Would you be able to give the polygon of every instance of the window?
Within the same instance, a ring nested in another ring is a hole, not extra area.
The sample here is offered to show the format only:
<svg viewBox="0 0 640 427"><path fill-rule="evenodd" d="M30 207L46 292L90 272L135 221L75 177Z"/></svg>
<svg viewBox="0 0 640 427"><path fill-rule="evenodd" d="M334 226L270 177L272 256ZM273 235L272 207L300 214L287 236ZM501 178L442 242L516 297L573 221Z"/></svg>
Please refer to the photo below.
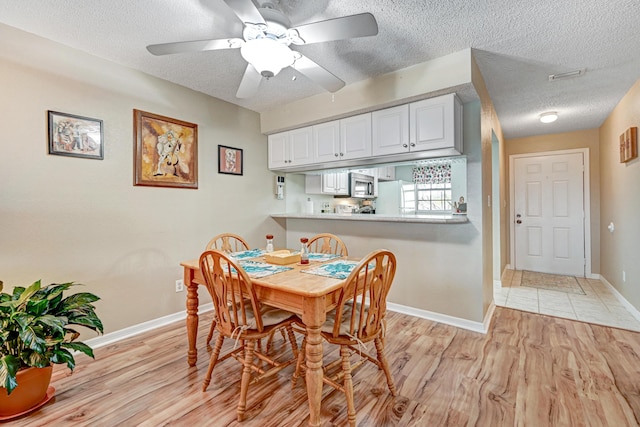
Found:
<svg viewBox="0 0 640 427"><path fill-rule="evenodd" d="M419 214L424 213L443 212L445 211L450 212L452 208L452 199L451 182L446 183L430 184L419 183L417 184L411 183L405 183L402 187L402 198L401 200L403 213L414 213Z"/></svg>

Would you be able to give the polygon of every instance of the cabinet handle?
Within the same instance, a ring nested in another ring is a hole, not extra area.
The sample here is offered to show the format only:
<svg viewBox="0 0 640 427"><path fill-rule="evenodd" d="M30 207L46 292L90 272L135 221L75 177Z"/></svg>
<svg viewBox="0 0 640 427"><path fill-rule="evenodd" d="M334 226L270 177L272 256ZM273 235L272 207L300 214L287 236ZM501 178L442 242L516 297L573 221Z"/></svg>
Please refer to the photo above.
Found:
<svg viewBox="0 0 640 427"><path fill-rule="evenodd" d="M409 146L406 144L402 144L403 147L406 148Z"/></svg>
<svg viewBox="0 0 640 427"><path fill-rule="evenodd" d="M417 145L415 143L411 143L410 145L411 147L415 147Z"/></svg>
<svg viewBox="0 0 640 427"><path fill-rule="evenodd" d="M337 153L335 153L334 156L337 157L340 155Z"/></svg>
<svg viewBox="0 0 640 427"><path fill-rule="evenodd" d="M345 155L342 153L340 153L341 158L343 156Z"/></svg>

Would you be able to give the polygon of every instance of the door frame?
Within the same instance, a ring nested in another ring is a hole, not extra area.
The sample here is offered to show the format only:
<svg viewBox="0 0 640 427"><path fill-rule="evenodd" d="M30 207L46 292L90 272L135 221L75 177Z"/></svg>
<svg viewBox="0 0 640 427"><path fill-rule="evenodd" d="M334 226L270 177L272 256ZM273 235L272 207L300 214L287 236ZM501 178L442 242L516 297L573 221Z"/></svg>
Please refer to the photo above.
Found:
<svg viewBox="0 0 640 427"><path fill-rule="evenodd" d="M593 278L591 266L591 228L590 213L591 209L590 198L590 169L589 148L580 148L578 149L557 150L551 151L537 152L509 155L509 192L510 198L509 223L510 237L509 241L510 251L510 264L515 269L515 187L514 183L515 179L515 175L514 164L516 159L520 158L549 156L582 153L583 155L583 206L584 218L583 222L585 266L585 278Z"/></svg>

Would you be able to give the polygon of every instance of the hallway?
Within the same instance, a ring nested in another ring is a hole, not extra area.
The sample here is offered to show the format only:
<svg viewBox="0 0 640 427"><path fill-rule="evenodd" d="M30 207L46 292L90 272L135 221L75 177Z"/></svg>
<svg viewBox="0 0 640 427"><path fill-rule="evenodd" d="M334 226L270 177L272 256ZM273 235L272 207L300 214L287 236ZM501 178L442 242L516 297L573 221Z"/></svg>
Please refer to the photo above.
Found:
<svg viewBox="0 0 640 427"><path fill-rule="evenodd" d="M495 305L563 318L636 331L640 331L640 322L616 297L606 284L597 279L576 278L585 295L542 289L526 286L521 286L523 272L516 270L505 270L502 279L502 288L494 287L494 293Z"/></svg>

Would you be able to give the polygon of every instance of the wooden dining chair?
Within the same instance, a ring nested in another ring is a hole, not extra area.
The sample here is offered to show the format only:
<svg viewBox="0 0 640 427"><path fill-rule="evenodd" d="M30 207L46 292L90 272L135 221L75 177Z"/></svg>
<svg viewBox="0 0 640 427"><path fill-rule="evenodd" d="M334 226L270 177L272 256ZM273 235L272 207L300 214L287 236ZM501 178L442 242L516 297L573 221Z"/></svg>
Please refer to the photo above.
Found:
<svg viewBox="0 0 640 427"><path fill-rule="evenodd" d="M226 253L237 252L250 249L248 244L244 238L236 234L230 233L224 233L214 236L207 244L205 250L209 250L216 249ZM211 325L206 342L207 346L211 341L216 328L215 319Z"/></svg>
<svg viewBox="0 0 640 427"><path fill-rule="evenodd" d="M207 244L205 250L217 249L222 251L228 253L236 252L250 249L248 244L245 239L240 236L236 234L230 233L222 233L212 238Z"/></svg>
<svg viewBox="0 0 640 427"><path fill-rule="evenodd" d="M384 339L386 299L396 271L396 257L388 250L376 250L367 255L354 269L347 278L339 296L336 308L327 314L326 321L321 330L321 335L326 342L340 346L340 358L324 366L323 382L346 394L349 424L355 427L356 417L353 390L352 372L368 360L384 371L388 387L392 396L396 396L396 390L384 352ZM304 371L306 337L303 341L292 382L294 387L298 378ZM366 351L366 344L374 340L376 357L369 355ZM354 354L360 355L358 361L352 365L350 357Z"/></svg>
<svg viewBox="0 0 640 427"><path fill-rule="evenodd" d="M310 252L318 253L337 254L343 256L348 256L348 251L346 246L342 240L338 236L328 233L321 233L309 239L308 246Z"/></svg>
<svg viewBox="0 0 640 427"><path fill-rule="evenodd" d="M249 384L274 374L297 361L298 350L291 324L295 318L293 313L261 304L257 297L249 276L241 266L221 251L209 250L202 254L199 261L201 271L205 280L206 286L214 302L217 318L216 327L218 334L203 385L203 393L210 384L213 370L217 363L232 356L243 365L239 401L237 409L237 421L244 421ZM286 328L293 353L291 360L278 361L261 352L256 346L260 340L279 328ZM234 349L221 356L220 355L225 338L230 338L235 341ZM252 379L253 372L258 374Z"/></svg>

